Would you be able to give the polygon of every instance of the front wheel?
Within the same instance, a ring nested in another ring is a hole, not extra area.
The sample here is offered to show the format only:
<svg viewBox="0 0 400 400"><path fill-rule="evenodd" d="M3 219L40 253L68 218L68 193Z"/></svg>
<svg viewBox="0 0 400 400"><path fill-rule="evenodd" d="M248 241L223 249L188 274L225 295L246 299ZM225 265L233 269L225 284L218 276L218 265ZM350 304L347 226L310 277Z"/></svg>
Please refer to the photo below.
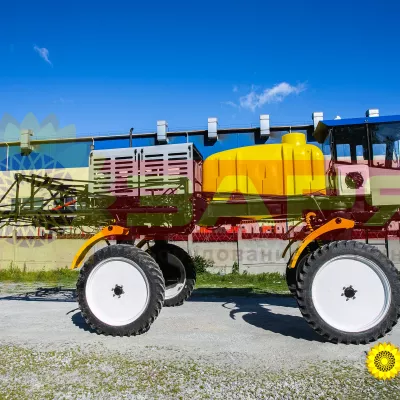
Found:
<svg viewBox="0 0 400 400"><path fill-rule="evenodd" d="M331 341L338 342L359 344L374 341L388 333L397 322L400 314L400 281L399 274L391 261L377 249L370 245L354 241L337 241L324 246L310 255L299 271L297 286L297 300L303 316L315 331Z"/></svg>
<svg viewBox="0 0 400 400"><path fill-rule="evenodd" d="M88 324L99 333L116 336L125 336L136 335L146 332L159 314L163 305L165 286L161 270L152 257L142 250L129 245L116 244L102 248L86 261L81 270L77 285L77 296L82 315Z"/></svg>

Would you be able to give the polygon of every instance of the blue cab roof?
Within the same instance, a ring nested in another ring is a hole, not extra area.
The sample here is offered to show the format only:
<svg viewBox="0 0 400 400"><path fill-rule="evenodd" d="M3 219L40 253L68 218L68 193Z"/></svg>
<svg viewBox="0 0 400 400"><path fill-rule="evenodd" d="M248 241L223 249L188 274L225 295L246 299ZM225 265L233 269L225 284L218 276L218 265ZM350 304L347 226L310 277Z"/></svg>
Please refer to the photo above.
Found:
<svg viewBox="0 0 400 400"><path fill-rule="evenodd" d="M400 115L393 115L391 116L368 117L354 118L341 119L329 120L324 120L319 122L314 132L314 136L319 143L323 143L329 132L329 129L334 127L354 125L366 124L387 123L400 122Z"/></svg>

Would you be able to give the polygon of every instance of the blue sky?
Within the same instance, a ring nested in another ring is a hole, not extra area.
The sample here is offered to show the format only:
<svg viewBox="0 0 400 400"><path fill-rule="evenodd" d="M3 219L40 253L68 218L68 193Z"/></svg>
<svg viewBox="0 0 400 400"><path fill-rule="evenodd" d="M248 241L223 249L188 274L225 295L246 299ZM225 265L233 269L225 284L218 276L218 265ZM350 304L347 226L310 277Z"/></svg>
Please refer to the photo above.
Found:
<svg viewBox="0 0 400 400"><path fill-rule="evenodd" d="M61 126L75 124L78 134L101 132L128 131L132 125L136 131L156 130L156 120L166 119L171 130L207 127L207 117L218 117L221 126L247 126L258 122L259 114L270 113L272 125L310 121L312 111L324 111L326 118L362 116L367 108L379 108L382 114L400 114L400 31L398 27L400 4L394 1L337 1L328 5L320 1L200 1L105 1L35 1L2 2L0 29L0 115L7 112L20 121L31 111L41 120L51 113L57 114Z"/></svg>

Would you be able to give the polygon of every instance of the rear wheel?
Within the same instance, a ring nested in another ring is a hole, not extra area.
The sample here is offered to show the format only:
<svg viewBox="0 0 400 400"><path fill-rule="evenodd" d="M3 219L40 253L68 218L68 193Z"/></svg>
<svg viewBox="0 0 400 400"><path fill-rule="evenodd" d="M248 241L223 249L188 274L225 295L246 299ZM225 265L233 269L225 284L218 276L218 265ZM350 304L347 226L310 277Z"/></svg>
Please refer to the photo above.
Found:
<svg viewBox="0 0 400 400"><path fill-rule="evenodd" d="M299 271L301 270L303 265L311 253L319 248L317 242L311 242L303 251L300 256L296 264L295 268L291 268L287 267L286 270L286 281L290 292L295 298L297 294L297 284ZM290 262L292 260L289 260L289 264Z"/></svg>
<svg viewBox="0 0 400 400"><path fill-rule="evenodd" d="M190 296L194 288L196 280L196 273L194 264L192 259L187 252L178 246L167 243L161 243L151 247L148 251L156 261L160 267L164 277L165 283L165 298L164 305L168 307L182 305Z"/></svg>
<svg viewBox="0 0 400 400"><path fill-rule="evenodd" d="M119 244L105 247L95 253L82 267L77 284L77 296L82 315L88 324L99 333L109 334L115 336L136 335L146 332L159 314L163 305L165 285L161 270L153 259L143 251L130 245L123 245Z"/></svg>
<svg viewBox="0 0 400 400"><path fill-rule="evenodd" d="M307 259L307 255L298 262L295 268L291 268L287 267L286 270L286 281L290 292L295 298L297 295L297 284L299 272L302 266Z"/></svg>
<svg viewBox="0 0 400 400"><path fill-rule="evenodd" d="M398 272L391 261L377 249L373 246L353 241L340 241L331 243L317 250L309 256L300 269L297 284L297 300L301 311L304 317L314 330L329 340L337 342L360 344L374 341L388 333L396 323L400 314L400 280Z"/></svg>

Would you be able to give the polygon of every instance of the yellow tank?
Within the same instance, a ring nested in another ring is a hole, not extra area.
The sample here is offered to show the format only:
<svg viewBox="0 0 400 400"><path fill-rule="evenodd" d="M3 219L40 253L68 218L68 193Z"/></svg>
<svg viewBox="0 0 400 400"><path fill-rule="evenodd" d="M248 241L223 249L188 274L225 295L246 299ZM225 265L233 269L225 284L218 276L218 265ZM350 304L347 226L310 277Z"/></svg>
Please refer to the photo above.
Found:
<svg viewBox="0 0 400 400"><path fill-rule="evenodd" d="M223 193L237 193L257 195L285 195L289 196L307 194L319 191L325 191L325 170L323 153L318 147L306 143L305 135L301 133L290 133L283 136L281 144L271 144L257 145L228 150L214 154L206 159L203 166L203 188L204 192Z"/></svg>

